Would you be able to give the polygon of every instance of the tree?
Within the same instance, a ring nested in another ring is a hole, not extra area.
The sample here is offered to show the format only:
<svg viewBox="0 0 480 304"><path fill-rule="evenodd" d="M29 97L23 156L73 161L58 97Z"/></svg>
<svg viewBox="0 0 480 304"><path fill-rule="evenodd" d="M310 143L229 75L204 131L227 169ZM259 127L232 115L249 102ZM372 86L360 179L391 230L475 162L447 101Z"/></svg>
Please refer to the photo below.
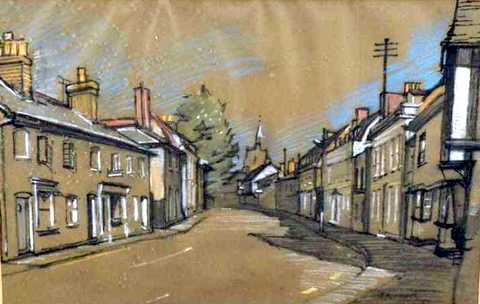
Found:
<svg viewBox="0 0 480 304"><path fill-rule="evenodd" d="M224 182L228 182L232 170L236 165L234 160L238 158L239 148L239 144L234 142L234 134L225 115L226 104L212 95L204 84L202 85L198 93L184 96L185 100L179 106L175 112L178 118L177 125L177 130L195 144L197 148L197 153L200 158L206 160L213 169L209 174L208 189L211 193L221 191L221 187Z"/></svg>

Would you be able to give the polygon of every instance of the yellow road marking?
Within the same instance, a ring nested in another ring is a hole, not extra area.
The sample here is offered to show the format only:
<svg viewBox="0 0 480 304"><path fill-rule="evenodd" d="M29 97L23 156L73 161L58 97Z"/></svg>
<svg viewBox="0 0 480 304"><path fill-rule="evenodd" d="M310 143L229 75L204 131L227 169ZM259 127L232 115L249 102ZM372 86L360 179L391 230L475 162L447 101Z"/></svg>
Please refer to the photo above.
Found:
<svg viewBox="0 0 480 304"><path fill-rule="evenodd" d="M312 293L318 291L318 288L314 287L310 287L312 288L309 288L305 290L301 291L302 294L307 295Z"/></svg>
<svg viewBox="0 0 480 304"><path fill-rule="evenodd" d="M157 297L157 298L146 301L147 304L153 303L166 298L170 296L168 293L166 294L165 294L162 296Z"/></svg>
<svg viewBox="0 0 480 304"><path fill-rule="evenodd" d="M335 280L333 281L340 279L342 275L342 273L338 272L336 272L328 278L331 280Z"/></svg>

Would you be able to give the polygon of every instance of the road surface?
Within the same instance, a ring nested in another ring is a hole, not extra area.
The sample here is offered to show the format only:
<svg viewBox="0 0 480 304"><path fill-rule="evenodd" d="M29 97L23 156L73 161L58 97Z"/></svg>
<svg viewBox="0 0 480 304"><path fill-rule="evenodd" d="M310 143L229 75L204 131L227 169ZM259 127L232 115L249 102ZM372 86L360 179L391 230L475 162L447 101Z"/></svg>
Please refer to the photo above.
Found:
<svg viewBox="0 0 480 304"><path fill-rule="evenodd" d="M301 303L323 295L359 274L360 268L332 262L322 261L315 258L272 246L249 234L259 234L282 238L289 228L282 227L277 219L253 211L243 210L217 209L209 211L207 219L188 232L171 238L146 241L49 267L11 275L4 279L4 302L8 304L85 303L119 304L188 303Z"/></svg>

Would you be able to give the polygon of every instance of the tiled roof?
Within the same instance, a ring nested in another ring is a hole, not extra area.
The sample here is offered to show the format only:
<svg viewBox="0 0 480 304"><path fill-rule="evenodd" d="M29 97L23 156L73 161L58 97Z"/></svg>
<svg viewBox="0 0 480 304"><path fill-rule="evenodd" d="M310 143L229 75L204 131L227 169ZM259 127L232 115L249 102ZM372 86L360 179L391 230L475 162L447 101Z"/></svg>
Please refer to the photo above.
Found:
<svg viewBox="0 0 480 304"><path fill-rule="evenodd" d="M454 14L454 18L446 37L444 44L465 45L480 44L480 0L457 0Z"/></svg>
<svg viewBox="0 0 480 304"><path fill-rule="evenodd" d="M60 101L56 104L52 102L53 98L43 94L35 94L33 99L25 97L16 92L0 78L0 109L16 116L22 116L35 119L40 121L58 126L62 128L66 128L75 132L81 132L108 140L112 142L120 143L143 150L143 148L132 141L125 138L120 134L114 130L93 122L77 111L61 105Z"/></svg>

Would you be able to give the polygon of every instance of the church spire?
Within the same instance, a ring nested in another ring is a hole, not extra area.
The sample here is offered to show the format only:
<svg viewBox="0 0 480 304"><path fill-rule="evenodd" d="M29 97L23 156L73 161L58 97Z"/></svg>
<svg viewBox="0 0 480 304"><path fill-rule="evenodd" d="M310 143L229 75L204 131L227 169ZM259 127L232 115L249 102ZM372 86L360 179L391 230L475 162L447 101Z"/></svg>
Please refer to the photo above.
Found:
<svg viewBox="0 0 480 304"><path fill-rule="evenodd" d="M264 136L263 133L262 127L262 123L261 116L259 116L259 118L257 130L255 138L255 145L257 146L261 146L261 141Z"/></svg>

